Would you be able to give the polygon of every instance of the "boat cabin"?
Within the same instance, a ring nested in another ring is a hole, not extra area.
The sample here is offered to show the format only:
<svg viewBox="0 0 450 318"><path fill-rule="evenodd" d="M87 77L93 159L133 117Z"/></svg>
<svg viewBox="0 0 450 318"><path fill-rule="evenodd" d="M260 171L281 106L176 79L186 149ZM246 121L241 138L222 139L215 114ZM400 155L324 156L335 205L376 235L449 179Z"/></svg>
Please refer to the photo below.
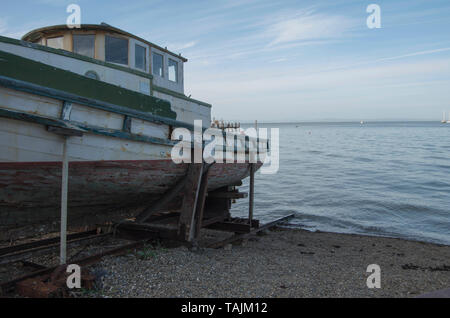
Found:
<svg viewBox="0 0 450 318"><path fill-rule="evenodd" d="M166 49L138 37L127 32L103 23L99 25L82 25L81 28L70 29L65 25L47 27L34 30L25 35L22 40L43 45L56 49L60 49L75 53L106 62L128 67L135 70L145 72L153 75L153 80L155 84L180 93L184 93L184 87L183 64L187 59ZM99 79L99 75L91 72L85 75L87 76Z"/></svg>
<svg viewBox="0 0 450 318"><path fill-rule="evenodd" d="M173 111L177 113L177 120L193 124L194 120L201 119L206 127L210 126L212 105L186 96L184 92L184 63L189 61L182 56L132 34L104 23L99 25L89 24L80 25L80 28L70 28L66 25L50 26L34 30L23 36L22 40L36 44L49 50L54 53L51 58L39 53L33 52L33 58L47 64L130 90L169 101ZM72 57L70 60L58 58L57 54Z"/></svg>

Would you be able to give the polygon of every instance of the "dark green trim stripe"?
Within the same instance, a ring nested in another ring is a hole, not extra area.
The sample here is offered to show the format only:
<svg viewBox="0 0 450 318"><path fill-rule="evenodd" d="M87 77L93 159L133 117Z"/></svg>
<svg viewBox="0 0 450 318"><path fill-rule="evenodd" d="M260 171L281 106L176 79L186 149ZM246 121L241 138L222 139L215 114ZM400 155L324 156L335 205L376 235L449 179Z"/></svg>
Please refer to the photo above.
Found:
<svg viewBox="0 0 450 318"><path fill-rule="evenodd" d="M176 112L172 111L170 103L165 100L143 94L104 82L96 80L71 72L54 67L9 53L0 50L0 76L11 78L26 82L35 84L39 86L69 93L81 97L104 102L136 110L138 111L172 119L176 119Z"/></svg>

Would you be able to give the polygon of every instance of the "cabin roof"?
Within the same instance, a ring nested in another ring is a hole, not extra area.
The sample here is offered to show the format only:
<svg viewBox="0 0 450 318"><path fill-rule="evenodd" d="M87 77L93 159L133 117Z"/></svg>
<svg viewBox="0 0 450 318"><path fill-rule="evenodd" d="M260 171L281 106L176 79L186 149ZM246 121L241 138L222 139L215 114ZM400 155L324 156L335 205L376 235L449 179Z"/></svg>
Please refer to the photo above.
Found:
<svg viewBox="0 0 450 318"><path fill-rule="evenodd" d="M109 25L105 23L99 25L95 24L83 24L78 28L74 29L70 29L67 25L57 25L44 27L33 30L29 32L22 37L22 40L30 42L34 42L38 40L43 37L51 35L56 32L63 31L69 31L73 30L82 31L105 31L120 34L135 39L159 50L169 54L180 59L184 62L186 62L189 60L179 54L177 54L146 40L130 33L115 27Z"/></svg>

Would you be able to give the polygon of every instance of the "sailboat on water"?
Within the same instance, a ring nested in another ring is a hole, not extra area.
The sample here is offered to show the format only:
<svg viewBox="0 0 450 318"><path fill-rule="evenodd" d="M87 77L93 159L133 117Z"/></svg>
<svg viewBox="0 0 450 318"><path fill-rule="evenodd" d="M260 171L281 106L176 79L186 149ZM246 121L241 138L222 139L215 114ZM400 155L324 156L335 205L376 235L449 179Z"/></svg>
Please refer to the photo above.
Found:
<svg viewBox="0 0 450 318"><path fill-rule="evenodd" d="M443 118L441 122L442 123L446 123L450 124L450 113L449 111L449 115L448 113L449 117L447 120L446 116L446 112L444 110L443 114Z"/></svg>

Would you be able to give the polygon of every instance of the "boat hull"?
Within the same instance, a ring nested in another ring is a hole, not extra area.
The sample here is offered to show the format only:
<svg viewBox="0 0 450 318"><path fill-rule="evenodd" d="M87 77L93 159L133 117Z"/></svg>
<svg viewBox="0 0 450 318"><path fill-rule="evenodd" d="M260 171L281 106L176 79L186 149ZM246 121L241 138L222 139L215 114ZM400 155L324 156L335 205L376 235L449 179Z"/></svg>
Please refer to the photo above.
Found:
<svg viewBox="0 0 450 318"><path fill-rule="evenodd" d="M68 200L69 220L85 219L98 213L110 209L131 208L141 205L150 204L156 200L187 173L188 164L176 164L171 160L140 160L138 161L113 161L73 162L69 163L69 196ZM38 224L47 221L57 221L59 216L61 185L61 162L24 162L22 163L0 163L0 225L10 227L23 225ZM229 185L238 183L249 175L249 164L245 163L229 164L220 164L216 163L210 169L207 190L211 191Z"/></svg>
<svg viewBox="0 0 450 318"><path fill-rule="evenodd" d="M169 102L99 81L92 80L68 70L43 63L41 52L31 50L25 57L13 47L0 47L1 58L0 77L0 239L10 239L9 230L16 229L32 232L51 229L57 229L60 215L63 149L67 149L69 168L68 227L112 222L136 215L135 209L150 205L188 173L189 164L176 164L172 159L172 148L181 140L173 140L177 128L181 128L193 135L195 128L187 121L180 121ZM209 191L236 184L249 175L250 171L248 160L253 154L250 149L258 149L258 145L265 145L267 141L254 138L231 135L232 141L225 136L224 145L229 141L234 147L215 146L216 155L222 153L224 158L247 158L243 163L215 163L210 169L208 184ZM197 114L196 109L186 105L186 112L191 112L190 119L204 119L208 113ZM173 201L173 210L177 209L183 200L176 197ZM208 127L211 119L207 115L203 127ZM52 52L47 52L45 56L52 60ZM43 80L42 71L49 81Z"/></svg>

